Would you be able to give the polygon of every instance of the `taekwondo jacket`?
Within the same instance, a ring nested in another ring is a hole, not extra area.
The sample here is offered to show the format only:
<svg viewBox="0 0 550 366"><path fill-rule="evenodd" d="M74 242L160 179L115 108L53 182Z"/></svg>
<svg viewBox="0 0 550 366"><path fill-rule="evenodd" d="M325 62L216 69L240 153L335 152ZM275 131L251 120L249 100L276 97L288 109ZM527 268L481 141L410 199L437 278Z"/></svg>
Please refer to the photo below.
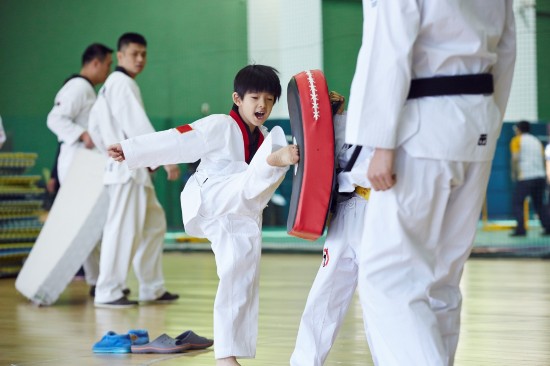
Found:
<svg viewBox="0 0 550 366"><path fill-rule="evenodd" d="M487 161L493 158L497 139L500 132L511 85L515 60L515 25L513 15L513 0L390 0L363 0L364 21L362 46L359 52L356 70L351 87L346 136L346 142L367 146L392 149L402 146L411 156L460 161ZM494 95L469 95L429 97L407 100L411 79L441 76L447 76L487 73L493 74Z"/></svg>
<svg viewBox="0 0 550 366"><path fill-rule="evenodd" d="M47 125L50 130L57 135L59 141L69 145L76 143L83 145L79 140L80 135L88 129L88 119L90 111L96 99L96 94L93 86L90 81L82 77L73 77L66 82L56 95L54 105L47 118Z"/></svg>
<svg viewBox="0 0 550 366"><path fill-rule="evenodd" d="M135 80L122 71L117 70L110 74L99 92L97 100L90 113L89 126L89 131L97 148L104 153L109 145L113 144L132 137L155 132L154 128L146 115L139 87ZM130 170L125 162L119 163L107 158L104 177L104 184L123 184L132 179L135 183L152 187L152 183L148 169L144 168Z"/></svg>
<svg viewBox="0 0 550 366"><path fill-rule="evenodd" d="M241 172L247 169L246 154L247 135L240 127L236 119L229 115L216 114L205 117L191 124L130 139L121 142L127 165L130 169L143 166L154 166L170 164L189 163L201 160L196 172L188 180L181 195L182 213L185 229L190 235L199 236L203 235L199 227L192 222L198 216L203 197L201 187L208 179L211 183L215 181L222 181L230 175ZM259 130L263 136L267 136L267 127L259 126Z"/></svg>

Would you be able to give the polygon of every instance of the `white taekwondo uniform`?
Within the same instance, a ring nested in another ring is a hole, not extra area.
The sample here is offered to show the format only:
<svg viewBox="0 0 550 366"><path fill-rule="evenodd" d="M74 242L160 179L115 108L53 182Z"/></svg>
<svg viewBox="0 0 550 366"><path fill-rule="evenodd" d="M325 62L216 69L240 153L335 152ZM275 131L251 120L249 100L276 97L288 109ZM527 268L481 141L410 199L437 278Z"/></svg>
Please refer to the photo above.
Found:
<svg viewBox="0 0 550 366"><path fill-rule="evenodd" d="M230 115L211 115L188 125L127 140L121 143L128 166L132 169L145 166L154 166L163 164L189 163L202 159L196 172L189 178L181 195L182 215L186 232L193 236L209 238L215 256L219 284L214 306L214 329L215 355L217 359L232 356L240 358L251 358L255 356L257 338L261 244L262 212L275 190L281 184L288 167L274 167L267 164L266 159L269 154L288 144L281 127L275 127L268 135L266 127L261 126L255 130L256 138L249 130L236 111L232 110ZM255 153L246 147L257 139L260 146Z"/></svg>
<svg viewBox="0 0 550 366"><path fill-rule="evenodd" d="M346 196L338 202L334 214L330 220L323 250L323 259L309 294L301 320L294 351L291 357L290 364L294 366L318 366L323 365L333 344L351 302L357 286L357 282L360 248L364 219L367 208L367 200L354 192L357 186L365 188L370 186L366 174L372 150L363 147L351 171L342 171L338 173L338 191ZM350 159L355 147L343 143L344 139L346 115L336 115L334 119L335 137L335 148L340 169L344 169Z"/></svg>
<svg viewBox="0 0 550 366"><path fill-rule="evenodd" d="M369 344L376 355L375 365L453 365L458 340L460 325L461 294L459 284L464 264L470 253L509 94L515 61L515 31L512 0L401 0L389 1L363 0L364 20L363 39L351 88L346 136L346 142L367 146L397 150L394 167L396 185L387 191L371 192L363 239L358 288L368 329ZM495 93L486 95L482 94L426 97L406 100L412 78L492 73Z"/></svg>
<svg viewBox="0 0 550 366"><path fill-rule="evenodd" d="M143 168L130 171L126 163L118 163L108 158L105 167L104 182L109 194L110 203L102 241L99 278L96 288L95 303L105 303L115 301L121 298L125 289L128 270L131 264L139 284L139 301L153 300L163 295L165 291L162 267L162 255L166 223L165 214L157 199L148 169ZM118 67L109 76L100 91L97 100L90 113L90 133L98 149L105 152L107 146L133 136L154 132L154 128L146 115L138 85L122 68Z"/></svg>
<svg viewBox="0 0 550 366"><path fill-rule="evenodd" d="M61 143L59 155L57 159L57 175L60 185L62 185L77 150L86 148L80 137L88 128L88 120L90 111L96 99L96 93L93 85L91 81L81 75L75 74L68 78L57 94L54 101L54 105L47 117L47 126L57 137L59 142ZM99 252L96 247L90 254L83 264L87 284L95 285L97 281L99 273Z"/></svg>

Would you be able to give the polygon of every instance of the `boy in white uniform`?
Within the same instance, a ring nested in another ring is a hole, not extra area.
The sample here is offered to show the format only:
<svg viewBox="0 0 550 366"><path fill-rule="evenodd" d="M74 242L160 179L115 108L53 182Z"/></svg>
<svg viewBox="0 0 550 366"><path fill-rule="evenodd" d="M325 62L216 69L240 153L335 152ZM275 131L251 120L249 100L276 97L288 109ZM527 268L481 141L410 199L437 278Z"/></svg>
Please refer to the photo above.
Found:
<svg viewBox="0 0 550 366"><path fill-rule="evenodd" d="M334 119L335 149L339 165L338 176L338 196L335 211L330 220L323 250L323 260L310 291L301 320L294 351L290 361L290 366L319 366L323 365L334 342L349 307L357 286L358 269L361 239L368 198L370 191L366 173L371 152L364 147L354 159L355 147L344 143L346 117L344 113L344 98L336 92L330 92L331 103L341 103Z"/></svg>
<svg viewBox="0 0 550 366"><path fill-rule="evenodd" d="M80 149L91 149L95 147L88 132L88 120L90 111L96 99L96 93L94 87L106 80L112 64L112 54L113 50L101 44L96 43L87 47L82 56L82 67L79 74L74 74L67 79L55 98L55 103L47 118L47 125L50 130L57 135L60 146L59 155L57 159L57 178L59 185L62 185L75 154ZM93 295L99 272L99 253L96 247L83 264L86 280L91 287L90 294Z"/></svg>
<svg viewBox="0 0 550 366"><path fill-rule="evenodd" d="M127 275L131 264L139 283L139 300L146 302L171 302L180 297L165 290L162 268L162 256L166 223L165 214L156 197L149 171L145 168L132 171L124 164L118 164L107 158L104 177L104 183L108 191L110 202L101 245L100 272L96 288L95 303L97 307L121 308L135 306L139 303L129 300L125 293ZM144 69L146 62L146 42L144 37L135 33L125 33L118 39L118 67L106 80L90 113L90 132L94 141L99 149L105 152L107 145L128 137L155 132L145 112L139 88L134 79ZM179 167L175 165L164 166L170 180L176 180L179 175Z"/></svg>
<svg viewBox="0 0 550 366"><path fill-rule="evenodd" d="M239 365L236 358L253 358L256 350L259 294L258 294L261 246L262 212L275 190L280 185L289 166L299 161L298 150L295 145L288 145L281 127L274 127L269 135L263 125L271 113L274 104L281 94L281 86L275 69L262 65L249 65L239 71L235 78L233 98L234 105L229 115L216 114L206 117L191 124L160 132L126 140L109 148L109 156L132 169L169 163L189 163L202 159L197 171L189 179L181 195L182 213L186 232L196 237L205 237L210 240L216 261L219 284L214 306L214 336L217 365Z"/></svg>
<svg viewBox="0 0 550 366"><path fill-rule="evenodd" d="M351 89L345 141L375 149L368 170L368 177L372 187L365 222L359 272L359 292L371 350L375 352L375 364L387 366L420 365L453 365L460 329L461 292L459 286L464 264L470 254L488 181L497 140L499 136L510 90L515 60L515 33L512 0L423 0L369 1L363 0L364 19L363 40Z"/></svg>

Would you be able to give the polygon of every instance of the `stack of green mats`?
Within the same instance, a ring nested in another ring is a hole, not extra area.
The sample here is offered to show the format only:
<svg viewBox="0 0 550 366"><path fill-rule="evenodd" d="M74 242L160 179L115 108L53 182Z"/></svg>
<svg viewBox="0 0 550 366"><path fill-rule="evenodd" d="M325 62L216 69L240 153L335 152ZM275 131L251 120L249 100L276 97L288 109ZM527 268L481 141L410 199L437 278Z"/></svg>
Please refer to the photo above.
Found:
<svg viewBox="0 0 550 366"><path fill-rule="evenodd" d="M38 154L30 153L0 153L0 277L12 277L18 274L22 266L23 262L30 252L42 227L39 217L43 202L44 189L36 185L42 177L33 175L23 175L28 168L34 166Z"/></svg>

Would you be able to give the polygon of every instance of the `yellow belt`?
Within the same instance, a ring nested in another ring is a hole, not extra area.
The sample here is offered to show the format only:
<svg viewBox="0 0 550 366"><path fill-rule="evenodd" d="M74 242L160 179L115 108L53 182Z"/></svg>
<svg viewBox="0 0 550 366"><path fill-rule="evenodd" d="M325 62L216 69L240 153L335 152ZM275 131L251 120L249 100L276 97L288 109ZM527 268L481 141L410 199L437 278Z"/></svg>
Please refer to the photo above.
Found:
<svg viewBox="0 0 550 366"><path fill-rule="evenodd" d="M355 191L356 194L367 200L369 199L371 189L369 188L365 188L360 186L356 186Z"/></svg>

